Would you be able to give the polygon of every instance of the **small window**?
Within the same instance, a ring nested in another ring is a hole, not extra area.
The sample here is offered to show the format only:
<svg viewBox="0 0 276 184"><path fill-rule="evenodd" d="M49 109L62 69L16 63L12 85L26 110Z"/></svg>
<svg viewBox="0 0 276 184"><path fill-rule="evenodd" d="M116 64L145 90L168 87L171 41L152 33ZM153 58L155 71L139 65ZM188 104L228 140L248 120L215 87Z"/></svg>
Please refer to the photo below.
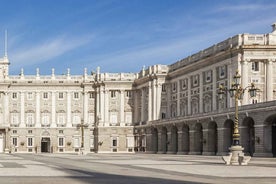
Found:
<svg viewBox="0 0 276 184"><path fill-rule="evenodd" d="M17 137L16 137L12 138L12 140L13 146L17 147L18 145L18 141Z"/></svg>
<svg viewBox="0 0 276 184"><path fill-rule="evenodd" d="M58 145L59 147L63 147L64 145L64 138L63 137L59 137L58 140Z"/></svg>
<svg viewBox="0 0 276 184"><path fill-rule="evenodd" d="M256 71L255 72L259 71L259 62L252 62L252 71Z"/></svg>
<svg viewBox="0 0 276 184"><path fill-rule="evenodd" d="M166 92L166 85L164 84L162 84L162 92Z"/></svg>
<svg viewBox="0 0 276 184"><path fill-rule="evenodd" d="M113 139L112 141L112 145L113 147L117 147L117 139Z"/></svg>
<svg viewBox="0 0 276 184"><path fill-rule="evenodd" d="M63 134L63 130L59 130L59 134Z"/></svg>
<svg viewBox="0 0 276 184"><path fill-rule="evenodd" d="M116 91L111 91L111 98L116 98Z"/></svg>
<svg viewBox="0 0 276 184"><path fill-rule="evenodd" d="M166 118L166 114L164 113L162 113L161 116L162 119L165 119Z"/></svg>
<svg viewBox="0 0 276 184"><path fill-rule="evenodd" d="M95 97L94 93L92 92L89 93L89 98L92 99Z"/></svg>
<svg viewBox="0 0 276 184"><path fill-rule="evenodd" d="M28 100L32 100L33 98L33 93L32 92L28 92L27 94L27 98Z"/></svg>
<svg viewBox="0 0 276 184"><path fill-rule="evenodd" d="M129 98L133 97L132 96L132 92L130 91L126 91L126 96Z"/></svg>
<svg viewBox="0 0 276 184"><path fill-rule="evenodd" d="M28 134L32 134L32 130L28 130Z"/></svg>
<svg viewBox="0 0 276 184"><path fill-rule="evenodd" d="M59 96L58 94L59 99L63 99L64 97L63 92L59 92Z"/></svg>
<svg viewBox="0 0 276 184"><path fill-rule="evenodd" d="M79 93L78 92L74 92L74 99L79 99Z"/></svg>
<svg viewBox="0 0 276 184"><path fill-rule="evenodd" d="M177 83L175 82L176 83L172 83L172 90L174 93L177 89Z"/></svg>
<svg viewBox="0 0 276 184"><path fill-rule="evenodd" d="M49 93L45 92L43 94L43 99L48 99L48 94Z"/></svg>
<svg viewBox="0 0 276 184"><path fill-rule="evenodd" d="M220 66L219 69L219 76L220 78L224 78L226 74L226 70L225 66Z"/></svg>
<svg viewBox="0 0 276 184"><path fill-rule="evenodd" d="M28 147L32 147L33 145L33 138L29 138L28 137L27 142Z"/></svg>
<svg viewBox="0 0 276 184"><path fill-rule="evenodd" d="M206 75L205 81L207 82L211 82L212 75L212 71L208 71L205 73Z"/></svg>
<svg viewBox="0 0 276 184"><path fill-rule="evenodd" d="M12 97L13 99L17 99L17 93L12 93Z"/></svg>
<svg viewBox="0 0 276 184"><path fill-rule="evenodd" d="M12 130L13 134L17 134L17 130L13 130L13 132Z"/></svg>

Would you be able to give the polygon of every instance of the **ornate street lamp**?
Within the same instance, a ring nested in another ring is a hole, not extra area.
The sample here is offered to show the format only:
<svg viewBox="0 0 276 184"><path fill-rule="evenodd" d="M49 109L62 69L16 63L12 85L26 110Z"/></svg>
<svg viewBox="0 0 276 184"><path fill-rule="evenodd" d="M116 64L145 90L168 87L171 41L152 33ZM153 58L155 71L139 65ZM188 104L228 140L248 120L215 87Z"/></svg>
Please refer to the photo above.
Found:
<svg viewBox="0 0 276 184"><path fill-rule="evenodd" d="M254 83L251 83L251 85L244 88L242 88L241 83L241 76L237 70L236 73L234 77L233 78L233 82L230 89L226 89L228 88L220 84L218 94L220 100L222 99L226 92L229 92L230 96L230 97L235 99L235 117L233 135L232 146L228 149L231 151L229 155L230 156L224 156L223 159L226 163L228 166L229 164L236 165L247 165L251 157L245 157L243 152L242 152L244 148L240 145L239 120L238 122L238 101L243 99L244 92L248 89L248 91L250 95L250 97L255 97L258 89L255 87Z"/></svg>
<svg viewBox="0 0 276 184"><path fill-rule="evenodd" d="M76 127L81 129L81 151L80 149L82 156L84 153L84 128L87 128L88 126L86 123L85 125L82 119L81 122L81 123L77 125L78 126Z"/></svg>

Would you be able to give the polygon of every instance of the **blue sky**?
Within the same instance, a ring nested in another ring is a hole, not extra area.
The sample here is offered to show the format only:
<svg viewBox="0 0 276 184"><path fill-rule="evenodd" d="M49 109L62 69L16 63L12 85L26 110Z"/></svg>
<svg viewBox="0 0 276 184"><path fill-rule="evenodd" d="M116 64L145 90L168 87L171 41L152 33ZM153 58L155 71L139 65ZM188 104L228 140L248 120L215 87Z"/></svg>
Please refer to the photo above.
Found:
<svg viewBox="0 0 276 184"><path fill-rule="evenodd" d="M0 57L4 56L4 31L8 28L8 53L10 61L10 75L18 75L22 67L26 74L35 74L36 68L40 68L40 74L51 74L51 68L55 68L56 74L66 73L67 68L71 69L71 74L82 74L86 66L90 72L100 65L102 72L139 72L144 65L148 66L156 64L170 64L237 34L242 33L258 33L263 34L271 32L270 25L276 21L276 1L272 0L247 0L199 0L195 1L177 0L0 0Z"/></svg>

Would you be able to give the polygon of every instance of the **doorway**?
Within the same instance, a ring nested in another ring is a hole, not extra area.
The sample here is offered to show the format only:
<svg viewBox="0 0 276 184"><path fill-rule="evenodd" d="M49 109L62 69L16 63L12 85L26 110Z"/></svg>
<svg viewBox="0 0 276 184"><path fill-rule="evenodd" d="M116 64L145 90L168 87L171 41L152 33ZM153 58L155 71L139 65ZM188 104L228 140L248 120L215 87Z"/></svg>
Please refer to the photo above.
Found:
<svg viewBox="0 0 276 184"><path fill-rule="evenodd" d="M272 151L273 157L276 157L276 121L275 119L272 125Z"/></svg>
<svg viewBox="0 0 276 184"><path fill-rule="evenodd" d="M43 137L41 141L41 152L44 153L50 153L50 138L48 137Z"/></svg>

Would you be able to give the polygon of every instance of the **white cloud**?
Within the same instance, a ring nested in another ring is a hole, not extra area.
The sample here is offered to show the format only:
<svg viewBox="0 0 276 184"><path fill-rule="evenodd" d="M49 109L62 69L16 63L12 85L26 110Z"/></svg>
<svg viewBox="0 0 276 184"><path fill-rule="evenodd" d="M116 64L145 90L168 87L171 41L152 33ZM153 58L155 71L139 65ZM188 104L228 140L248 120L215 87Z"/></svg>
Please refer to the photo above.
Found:
<svg viewBox="0 0 276 184"><path fill-rule="evenodd" d="M232 11L230 12L235 11L261 11L266 10L275 9L276 5L270 4L240 4L241 5L237 4L233 5L225 4L227 5L221 6L219 7L214 10L214 12L219 12Z"/></svg>
<svg viewBox="0 0 276 184"><path fill-rule="evenodd" d="M21 48L19 48L11 55L10 59L14 65L19 64L22 66L26 66L36 64L42 63L46 61L62 55L66 53L79 47L89 43L91 41L92 37L91 35L82 36L82 37L73 38L68 36L63 35L44 42L40 44L33 45Z"/></svg>

